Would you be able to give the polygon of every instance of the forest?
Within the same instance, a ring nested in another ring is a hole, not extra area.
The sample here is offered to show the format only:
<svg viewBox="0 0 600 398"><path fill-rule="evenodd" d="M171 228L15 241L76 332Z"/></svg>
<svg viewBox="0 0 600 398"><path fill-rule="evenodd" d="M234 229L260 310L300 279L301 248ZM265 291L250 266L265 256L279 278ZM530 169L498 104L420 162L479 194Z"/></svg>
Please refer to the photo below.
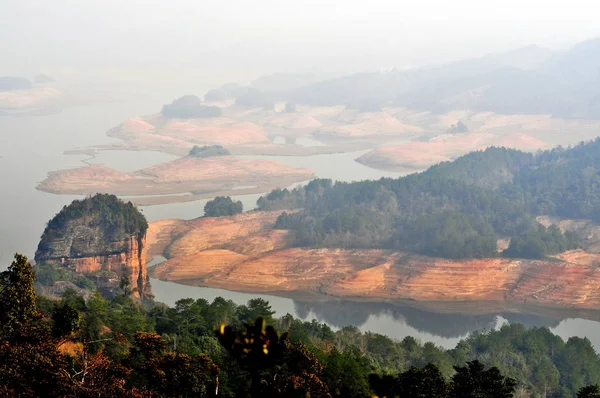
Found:
<svg viewBox="0 0 600 398"><path fill-rule="evenodd" d="M355 326L335 330L314 320L308 322L286 315L276 319L268 301L256 298L241 306L218 297L212 302L202 299L182 299L172 307L152 302L138 303L123 295L110 300L95 292L86 299L67 289L58 300L38 295L34 287L35 274L26 257L17 254L7 271L0 273L0 396L166 397L217 396L223 397L270 396L369 397L373 396L474 397L548 396L565 397L594 397L600 382L600 358L588 339L574 337L565 342L545 328L528 329L518 324L506 325L497 330L472 334L449 350L409 337L396 341L379 334L359 331Z"/></svg>
<svg viewBox="0 0 600 398"><path fill-rule="evenodd" d="M315 180L300 188L275 190L256 201L260 210L289 209L302 209L298 211L283 213L277 221L276 228L295 230L293 245L305 247L377 248L386 248L448 258L477 258L498 256L497 239L511 238L511 246L501 254L512 257L539 258L580 247L580 239L573 233L563 233L555 227L545 228L536 221L536 217L541 215L598 220L600 212L600 139L569 148L555 148L534 155L506 148L492 148L467 154L451 162L444 162L425 171L396 179L384 178L379 180L347 183L323 179Z"/></svg>
<svg viewBox="0 0 600 398"><path fill-rule="evenodd" d="M41 244L45 241L62 237L67 228L66 227L69 222L75 220L86 217L87 224L91 226L96 225L101 227L112 236L127 236L136 235L139 237L144 236L148 228L148 224L142 213L130 202L125 202L121 200L114 195L106 194L97 194L80 200L74 200L70 205L66 206L48 222L40 243Z"/></svg>

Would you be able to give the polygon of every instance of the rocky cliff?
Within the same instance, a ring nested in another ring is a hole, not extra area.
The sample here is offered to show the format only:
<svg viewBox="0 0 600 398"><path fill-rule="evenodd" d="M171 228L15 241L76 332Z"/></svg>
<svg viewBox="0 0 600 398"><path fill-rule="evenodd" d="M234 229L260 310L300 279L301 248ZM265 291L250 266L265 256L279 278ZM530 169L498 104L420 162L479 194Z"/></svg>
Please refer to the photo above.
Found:
<svg viewBox="0 0 600 398"><path fill-rule="evenodd" d="M230 217L204 218L193 220L165 220L151 223L148 233L149 252L153 255L164 255L168 259L151 270L154 277L183 284L221 288L245 292L278 294L291 297L317 297L342 298L382 302L399 302L407 300L422 303L442 303L447 304L488 303L480 306L479 311L518 308L522 306L550 309L600 310L600 255L580 250L570 251L542 260L496 258L465 260L451 260L383 250L366 250L288 248L286 241L291 231L271 229L280 212L260 212L256 211Z"/></svg>
<svg viewBox="0 0 600 398"><path fill-rule="evenodd" d="M151 299L152 295L146 268L146 231L147 225L144 218L131 203L124 203L112 195L98 195L81 201L76 201L66 207L49 222L36 251L35 260L42 270L60 266L72 275L82 275L93 282L108 297L124 291L137 299Z"/></svg>

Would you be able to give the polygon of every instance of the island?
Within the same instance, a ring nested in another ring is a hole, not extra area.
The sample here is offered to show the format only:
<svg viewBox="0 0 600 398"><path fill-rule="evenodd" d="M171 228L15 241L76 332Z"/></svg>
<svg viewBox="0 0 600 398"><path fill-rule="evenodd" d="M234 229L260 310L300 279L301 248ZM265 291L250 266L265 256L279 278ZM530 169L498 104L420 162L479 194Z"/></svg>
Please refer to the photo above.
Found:
<svg viewBox="0 0 600 398"><path fill-rule="evenodd" d="M445 303L447 308L465 303L477 303L480 311L517 311L525 307L557 309L599 310L600 225L597 211L600 207L597 192L580 190L598 175L584 171L600 166L600 139L570 149L556 148L535 155L505 148L489 148L402 178L335 184L328 180L314 180L301 188L276 190L258 199L259 210L226 217L205 217L193 220L162 220L150 224L148 235L149 254L164 256L167 260L150 270L154 277L179 283L248 292L277 294L307 301L341 298L362 301L391 302ZM569 198L560 192L573 192Z"/></svg>
<svg viewBox="0 0 600 398"><path fill-rule="evenodd" d="M78 168L50 172L47 178L36 187L40 190L58 194L76 194L89 195L99 192L130 197L133 202L140 205L147 205L190 201L217 196L225 196L265 192L271 189L289 186L297 182L309 180L315 176L310 169L300 169L269 160L242 158L224 155L209 156L197 156L192 148L192 154L185 157L133 172L121 172L102 165L90 165ZM204 155L209 152L203 150Z"/></svg>

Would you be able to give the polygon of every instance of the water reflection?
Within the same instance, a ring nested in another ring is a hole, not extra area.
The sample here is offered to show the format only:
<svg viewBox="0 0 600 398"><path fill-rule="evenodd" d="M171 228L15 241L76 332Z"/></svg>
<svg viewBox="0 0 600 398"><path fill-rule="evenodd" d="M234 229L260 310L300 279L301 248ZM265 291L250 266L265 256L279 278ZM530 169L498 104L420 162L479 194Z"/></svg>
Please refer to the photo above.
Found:
<svg viewBox="0 0 600 398"><path fill-rule="evenodd" d="M155 279L150 280L157 300L172 306L178 300L184 298L204 298L210 301L219 296L239 304L245 304L250 299L260 297L268 301L278 317L288 313L299 319L310 321L314 319L327 324L335 330L348 326L357 326L361 331L379 333L400 340L407 336L412 336L424 342L431 342L446 348L453 348L459 341L475 331L488 331L496 329L505 322L520 323L528 327L548 327L556 334L565 339L574 336L587 337L596 346L600 347L600 337L597 332L600 326L599 322L582 319L564 319L568 316L566 311L547 311L541 315L506 312L501 311L478 315L467 315L463 313L441 313L413 307L409 305L360 302L333 299L320 302L308 302L270 295L241 293L218 289L187 286ZM153 263L163 261L155 259Z"/></svg>

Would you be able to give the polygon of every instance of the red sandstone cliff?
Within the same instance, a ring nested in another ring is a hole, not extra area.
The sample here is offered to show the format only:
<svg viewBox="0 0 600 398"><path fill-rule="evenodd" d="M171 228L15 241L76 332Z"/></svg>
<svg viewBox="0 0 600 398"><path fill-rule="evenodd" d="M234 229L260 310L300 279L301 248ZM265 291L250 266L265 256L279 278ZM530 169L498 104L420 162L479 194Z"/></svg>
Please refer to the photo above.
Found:
<svg viewBox="0 0 600 398"><path fill-rule="evenodd" d="M58 280L65 280L77 284L93 282L102 293L110 297L123 292L136 299L146 299L152 297L146 266L146 233L147 223L139 211L130 203L124 203L111 195L97 195L80 201L76 201L66 207L49 222L36 251L35 260L45 278L46 284L50 285Z"/></svg>
<svg viewBox="0 0 600 398"><path fill-rule="evenodd" d="M143 299L153 297L146 268L146 257L145 236L138 240L137 236L132 236L122 242L123 251L112 253L100 253L92 255L77 257L62 256L41 258L37 260L47 265L60 265L85 275L96 282L99 288L110 295L120 285L122 280L128 281L131 292L131 296L137 299Z"/></svg>
<svg viewBox="0 0 600 398"><path fill-rule="evenodd" d="M163 254L169 259L150 270L154 277L179 283L249 292L272 293L293 296L300 294L304 295L355 298L377 301L413 300L421 302L493 302L508 305L530 305L548 308L600 309L600 255L579 250L563 253L547 260L523 260L500 258L465 260L448 260L383 250L360 250L288 248L285 241L289 231L273 230L272 226L280 212L253 212L231 217L203 218L189 221L181 220L165 220L151 223L148 233L148 246L151 254Z"/></svg>

